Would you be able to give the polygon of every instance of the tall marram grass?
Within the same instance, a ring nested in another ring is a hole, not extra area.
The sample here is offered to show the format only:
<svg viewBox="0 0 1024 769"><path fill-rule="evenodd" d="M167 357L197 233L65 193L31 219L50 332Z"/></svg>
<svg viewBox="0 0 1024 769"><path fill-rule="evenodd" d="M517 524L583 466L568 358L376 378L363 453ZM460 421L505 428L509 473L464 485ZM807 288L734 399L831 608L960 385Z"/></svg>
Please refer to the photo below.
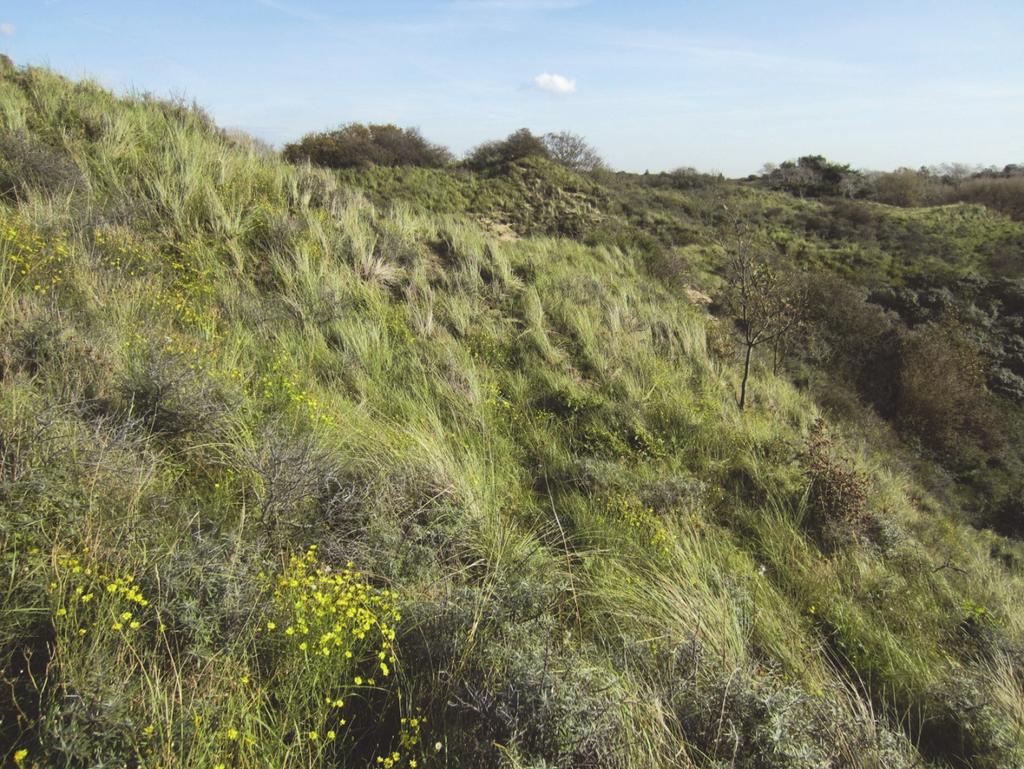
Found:
<svg viewBox="0 0 1024 769"><path fill-rule="evenodd" d="M0 76L0 132L29 136L40 151L79 169L59 184L25 183L0 202L0 658L0 756L18 766L276 767L363 766L653 767L1010 766L1022 762L1022 597L1019 545L962 527L883 456L836 434L832 448L867 478L868 518L843 540L820 541L804 446L817 410L804 393L760 370L752 409L737 412L729 367L710 356L702 313L649 275L641 250L542 237L500 239L466 213L439 213L427 199L380 207L352 187L359 179L291 165L221 132L197 109L144 97L121 98L34 68ZM478 188L486 181L438 171L438 184ZM989 557L995 545L1012 556L1009 566Z"/></svg>

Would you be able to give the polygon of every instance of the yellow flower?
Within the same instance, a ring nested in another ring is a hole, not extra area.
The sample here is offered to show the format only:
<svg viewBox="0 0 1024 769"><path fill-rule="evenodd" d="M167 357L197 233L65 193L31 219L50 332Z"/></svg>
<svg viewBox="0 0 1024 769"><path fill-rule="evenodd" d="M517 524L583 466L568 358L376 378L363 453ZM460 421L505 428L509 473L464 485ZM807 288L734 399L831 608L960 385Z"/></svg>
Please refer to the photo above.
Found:
<svg viewBox="0 0 1024 769"><path fill-rule="evenodd" d="M318 733L315 731L310 731L308 734L309 740L314 741L318 740Z"/></svg>
<svg viewBox="0 0 1024 769"><path fill-rule="evenodd" d="M232 727L226 731L226 735L229 740L237 740L239 735L238 730Z"/></svg>
<svg viewBox="0 0 1024 769"><path fill-rule="evenodd" d="M276 627L276 623L272 622L267 622L266 627L268 631L272 631L277 628Z"/></svg>
<svg viewBox="0 0 1024 769"><path fill-rule="evenodd" d="M442 743L440 741L436 742L434 746L435 752L439 752L441 751L443 747Z"/></svg>
<svg viewBox="0 0 1024 769"><path fill-rule="evenodd" d="M354 681L355 685L360 686L363 684L363 678L359 676L355 676Z"/></svg>
<svg viewBox="0 0 1024 769"><path fill-rule="evenodd" d="M24 761L28 754L28 750L23 748L16 751L13 757L16 764L19 765Z"/></svg>
<svg viewBox="0 0 1024 769"><path fill-rule="evenodd" d="M326 734L327 739L331 741L335 740L337 736L336 732L333 730L328 730Z"/></svg>

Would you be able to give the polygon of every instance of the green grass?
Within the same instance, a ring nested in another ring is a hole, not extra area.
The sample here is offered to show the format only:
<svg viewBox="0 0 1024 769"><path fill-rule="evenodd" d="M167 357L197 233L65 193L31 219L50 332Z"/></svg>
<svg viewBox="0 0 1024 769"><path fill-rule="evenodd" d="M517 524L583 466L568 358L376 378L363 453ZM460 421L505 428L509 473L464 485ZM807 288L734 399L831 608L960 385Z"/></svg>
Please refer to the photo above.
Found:
<svg viewBox="0 0 1024 769"><path fill-rule="evenodd" d="M0 203L0 644L5 684L0 700L0 756L23 766L271 767L394 766L624 767L1009 766L1024 760L1020 663L1024 629L1020 544L964 525L902 470L899 460L838 424L836 444L869 479L870 530L827 549L810 532L804 440L819 410L804 392L758 368L749 411L735 409L736 368L709 353L707 316L648 272L650 251L620 189L560 173L522 210L541 165L500 181L435 170L374 169L361 176L294 167L220 135L199 113L144 99L122 99L34 68L0 78L0 128L28 133L81 170L81 181L55 189L28 188ZM991 216L971 212L968 233L953 239L946 212L886 212L891 227L910 217L957 249L988 244ZM658 216L702 238L715 234L706 192L674 192ZM732 188L728 194L760 210L765 194ZM500 238L484 219L515 224L520 239ZM784 200L794 213L815 204Z"/></svg>

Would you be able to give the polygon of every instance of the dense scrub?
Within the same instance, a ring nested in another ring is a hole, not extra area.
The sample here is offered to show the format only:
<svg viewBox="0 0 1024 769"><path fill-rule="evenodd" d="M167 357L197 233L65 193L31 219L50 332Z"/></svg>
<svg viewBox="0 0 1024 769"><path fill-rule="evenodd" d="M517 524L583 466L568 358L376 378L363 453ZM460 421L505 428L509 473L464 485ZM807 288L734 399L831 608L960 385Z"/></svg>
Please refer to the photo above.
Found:
<svg viewBox="0 0 1024 769"><path fill-rule="evenodd" d="M453 156L446 148L429 142L415 129L403 129L391 124L365 124L351 123L334 130L308 134L298 141L286 146L283 151L283 157L292 162L308 162L327 168L365 168L376 165L393 167L398 166L443 167L451 162Z"/></svg>
<svg viewBox="0 0 1024 769"><path fill-rule="evenodd" d="M1010 767L1024 762L1024 549L1017 541L971 527L936 479L943 466L919 458L855 391L845 409L818 407L813 394L757 365L747 411L736 409L737 368L727 355L729 330L686 296L720 288L722 205L762 230L793 261L898 283L922 268L901 228L949 242L955 258L986 266L1017 229L974 209L902 212L871 206L870 233L835 240L807 224L828 206L705 179L583 178L539 158L517 159L492 179L463 171L379 168L339 173L289 165L215 130L201 113L145 99L126 99L31 68L0 78L0 123L9 183L0 211L0 752L17 766L309 767L377 765L411 767ZM864 329L887 333L898 318L850 287ZM858 362L833 336L837 372Z"/></svg>

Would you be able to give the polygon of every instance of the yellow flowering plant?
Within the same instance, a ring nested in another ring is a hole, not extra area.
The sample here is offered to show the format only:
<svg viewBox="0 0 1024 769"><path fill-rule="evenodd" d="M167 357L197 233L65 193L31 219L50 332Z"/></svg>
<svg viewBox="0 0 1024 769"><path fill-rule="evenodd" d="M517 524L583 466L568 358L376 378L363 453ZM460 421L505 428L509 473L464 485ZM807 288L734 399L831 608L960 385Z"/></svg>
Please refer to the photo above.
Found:
<svg viewBox="0 0 1024 769"><path fill-rule="evenodd" d="M304 553L293 555L272 584L272 602L262 623L263 645L271 651L274 659L271 686L282 706L279 712L288 714L288 722L280 725L284 732L297 735L311 753L344 755L351 741L350 730L362 720L365 727L376 728L376 711L401 706L401 694L395 682L395 627L401 618L397 605L398 595L387 589L375 587L350 563L339 569L319 560L316 546L310 546ZM423 717L402 718L396 747L379 761L389 767L406 764L419 744Z"/></svg>
<svg viewBox="0 0 1024 769"><path fill-rule="evenodd" d="M0 259L15 285L25 288L36 294L45 295L56 289L65 281L70 253L68 242L61 235L46 237L30 227L23 219L16 215L0 216Z"/></svg>
<svg viewBox="0 0 1024 769"><path fill-rule="evenodd" d="M82 638L101 629L120 634L130 634L141 629L144 623L154 624L159 630L160 622L149 623L156 618L133 573L120 575L107 573L91 562L86 552L81 555L62 555L57 558L55 578L48 587L52 596L53 615L57 631L66 637Z"/></svg>

